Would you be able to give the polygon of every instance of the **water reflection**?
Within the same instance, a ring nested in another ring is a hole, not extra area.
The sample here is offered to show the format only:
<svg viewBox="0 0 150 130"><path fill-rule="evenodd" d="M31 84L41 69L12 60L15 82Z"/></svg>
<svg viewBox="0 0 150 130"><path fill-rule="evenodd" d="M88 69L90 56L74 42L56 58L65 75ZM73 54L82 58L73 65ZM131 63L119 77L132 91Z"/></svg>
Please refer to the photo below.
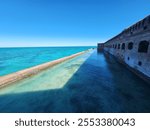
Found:
<svg viewBox="0 0 150 130"><path fill-rule="evenodd" d="M34 92L30 92L18 94L9 94L0 96L0 112L150 112L150 86L115 60L112 56L102 53L97 54L95 50L89 58L85 61L64 86L63 88L59 89L49 90Z"/></svg>

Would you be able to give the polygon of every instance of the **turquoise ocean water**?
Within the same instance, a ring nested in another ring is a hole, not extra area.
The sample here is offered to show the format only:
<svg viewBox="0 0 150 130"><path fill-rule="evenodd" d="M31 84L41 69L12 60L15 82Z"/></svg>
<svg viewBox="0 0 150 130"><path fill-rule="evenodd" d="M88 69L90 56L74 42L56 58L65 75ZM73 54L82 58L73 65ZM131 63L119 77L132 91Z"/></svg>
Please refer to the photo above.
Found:
<svg viewBox="0 0 150 130"><path fill-rule="evenodd" d="M41 47L23 48L0 48L0 76L1 76L15 72L31 67L47 62L61 58L65 56L68 56L72 54L86 50L93 47L89 46L87 47Z"/></svg>
<svg viewBox="0 0 150 130"><path fill-rule="evenodd" d="M61 112L71 112L86 113L111 112L122 112L120 113L129 112L133 112L131 113L140 112L150 112L150 86L145 82L133 73L127 69L124 65L120 64L113 56L106 53L99 53L95 50L91 50L82 55L78 56L66 61L49 68L37 74L19 81L8 86L0 90L0 112L42 112L46 113Z"/></svg>

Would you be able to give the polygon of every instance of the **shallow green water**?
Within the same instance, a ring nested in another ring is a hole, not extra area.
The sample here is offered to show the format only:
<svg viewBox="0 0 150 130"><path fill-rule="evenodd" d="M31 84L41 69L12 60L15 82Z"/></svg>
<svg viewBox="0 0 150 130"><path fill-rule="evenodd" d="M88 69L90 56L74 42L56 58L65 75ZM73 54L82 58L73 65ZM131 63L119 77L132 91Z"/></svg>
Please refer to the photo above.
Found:
<svg viewBox="0 0 150 130"><path fill-rule="evenodd" d="M118 63L116 59L110 55L105 53L97 53L95 50L60 64L54 67L44 71L34 76L28 78L10 86L6 88L0 90L0 112L64 112L134 112L150 112L150 85L138 77L124 66L122 64Z"/></svg>
<svg viewBox="0 0 150 130"><path fill-rule="evenodd" d="M38 74L28 78L20 81L9 86L5 88L0 91L0 94L13 93L30 92L36 91L43 90L53 89L62 88L67 82L74 74L80 67L85 60L91 55L92 51L88 53L74 58L70 60L64 62L46 70Z"/></svg>

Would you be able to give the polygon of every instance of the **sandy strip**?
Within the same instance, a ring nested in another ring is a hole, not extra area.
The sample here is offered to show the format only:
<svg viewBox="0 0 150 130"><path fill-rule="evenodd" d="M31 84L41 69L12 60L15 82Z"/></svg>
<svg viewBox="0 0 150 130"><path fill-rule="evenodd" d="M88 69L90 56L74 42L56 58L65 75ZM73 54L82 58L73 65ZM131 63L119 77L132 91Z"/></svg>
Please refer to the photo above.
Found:
<svg viewBox="0 0 150 130"><path fill-rule="evenodd" d="M37 66L26 69L13 73L9 74L5 76L1 76L0 79L0 88L2 88L10 84L23 79L28 77L32 75L34 75L40 72L41 71L53 66L65 61L73 58L80 55L84 54L84 53L88 52L88 50L86 51L81 52L65 57L52 61L39 65L37 65Z"/></svg>

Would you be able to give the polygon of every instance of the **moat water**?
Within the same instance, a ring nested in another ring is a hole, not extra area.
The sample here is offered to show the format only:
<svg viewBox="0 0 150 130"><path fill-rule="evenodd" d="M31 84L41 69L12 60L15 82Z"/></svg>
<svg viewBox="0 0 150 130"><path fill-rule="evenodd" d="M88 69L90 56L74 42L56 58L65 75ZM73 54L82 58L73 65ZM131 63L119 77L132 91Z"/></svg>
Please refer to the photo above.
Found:
<svg viewBox="0 0 150 130"><path fill-rule="evenodd" d="M99 53L95 50L82 55L62 63L46 70L38 74L11 85L5 88L0 90L0 112L150 112L150 85L145 82L138 77L127 69L126 67L119 63L117 61L115 58L108 54L103 53Z"/></svg>

